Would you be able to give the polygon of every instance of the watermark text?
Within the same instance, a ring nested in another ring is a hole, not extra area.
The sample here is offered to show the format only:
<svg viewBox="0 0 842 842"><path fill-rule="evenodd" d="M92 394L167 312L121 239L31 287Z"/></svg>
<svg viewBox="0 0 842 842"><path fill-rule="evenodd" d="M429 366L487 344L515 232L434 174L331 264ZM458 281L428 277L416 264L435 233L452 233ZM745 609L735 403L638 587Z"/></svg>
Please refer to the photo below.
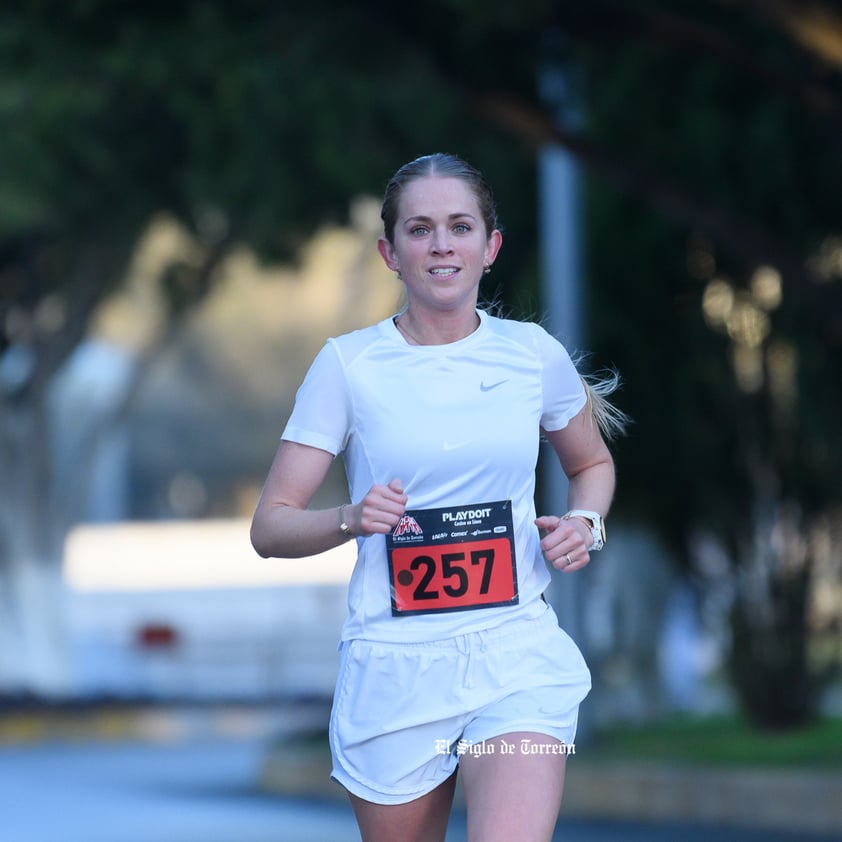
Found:
<svg viewBox="0 0 842 842"><path fill-rule="evenodd" d="M460 739L456 741L441 739L435 740L435 749L437 754L450 754L475 756L492 755L559 755L570 756L576 753L575 744L552 740L542 741L529 738L522 738L518 740L508 740L503 737L492 742L483 740L475 742L470 740Z"/></svg>

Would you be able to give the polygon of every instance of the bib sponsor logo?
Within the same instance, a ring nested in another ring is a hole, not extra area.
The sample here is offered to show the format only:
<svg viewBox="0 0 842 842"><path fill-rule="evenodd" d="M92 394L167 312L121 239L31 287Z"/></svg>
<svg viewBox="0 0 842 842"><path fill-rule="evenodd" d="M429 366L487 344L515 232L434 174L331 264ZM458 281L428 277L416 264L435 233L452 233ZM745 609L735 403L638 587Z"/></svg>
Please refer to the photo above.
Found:
<svg viewBox="0 0 842 842"><path fill-rule="evenodd" d="M423 537L423 532L414 517L405 514L400 520L393 533L394 537L414 536Z"/></svg>
<svg viewBox="0 0 842 842"><path fill-rule="evenodd" d="M459 522L469 520L478 520L488 518L491 513L491 508L476 508L478 509L459 510L455 511L449 510L442 513L442 520L445 522Z"/></svg>

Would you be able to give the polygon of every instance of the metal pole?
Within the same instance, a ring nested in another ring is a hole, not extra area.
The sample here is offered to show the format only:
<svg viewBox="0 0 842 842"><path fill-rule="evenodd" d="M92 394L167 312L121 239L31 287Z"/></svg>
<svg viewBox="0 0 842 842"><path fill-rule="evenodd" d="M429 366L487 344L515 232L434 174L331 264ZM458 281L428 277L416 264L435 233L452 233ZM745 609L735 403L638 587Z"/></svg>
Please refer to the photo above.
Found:
<svg viewBox="0 0 842 842"><path fill-rule="evenodd" d="M543 312L546 327L574 356L584 348L584 294L582 280L580 173L578 163L568 152L558 145L548 145L539 154L539 202L541 249L541 287ZM581 574L566 576L556 572L546 596L558 614L560 624L584 651L583 596ZM540 94L549 107L554 109L558 123L568 126L578 123L578 104L572 94L571 74L559 59L547 63L539 79ZM567 509L568 482L553 451L546 447L541 462L545 512L562 513ZM586 738L585 724L580 719L579 740Z"/></svg>
<svg viewBox="0 0 842 842"><path fill-rule="evenodd" d="M540 204L542 252L542 296L546 327L573 355L583 347L583 308L581 280L579 201L579 179L576 164L564 150L551 146L540 153ZM563 626L575 640L581 639L581 603L579 577L555 575L547 598L556 608ZM542 477L547 511L561 513L566 510L568 483L554 452L546 447L542 462Z"/></svg>

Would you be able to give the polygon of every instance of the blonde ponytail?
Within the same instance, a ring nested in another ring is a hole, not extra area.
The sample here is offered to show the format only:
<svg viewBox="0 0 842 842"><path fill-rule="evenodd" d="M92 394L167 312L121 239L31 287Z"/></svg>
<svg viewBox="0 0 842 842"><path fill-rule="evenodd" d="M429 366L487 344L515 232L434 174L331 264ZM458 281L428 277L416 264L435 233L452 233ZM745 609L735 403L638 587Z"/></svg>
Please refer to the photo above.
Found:
<svg viewBox="0 0 842 842"><path fill-rule="evenodd" d="M619 389L622 380L616 371L609 370L596 375L580 375L585 391L589 408L596 423L602 435L609 440L613 440L620 436L625 434L627 427L631 421L630 417L611 402L608 397Z"/></svg>

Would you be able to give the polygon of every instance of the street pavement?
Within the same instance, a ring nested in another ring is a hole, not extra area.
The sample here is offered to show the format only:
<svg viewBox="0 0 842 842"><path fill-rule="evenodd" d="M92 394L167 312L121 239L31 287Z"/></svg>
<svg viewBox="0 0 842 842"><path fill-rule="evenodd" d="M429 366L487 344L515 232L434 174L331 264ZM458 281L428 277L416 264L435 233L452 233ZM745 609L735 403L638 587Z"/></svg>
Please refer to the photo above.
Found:
<svg viewBox="0 0 842 842"><path fill-rule="evenodd" d="M54 736L34 742L0 744L0 842L344 842L359 839L349 805L340 797L290 797L262 792L258 784L271 736L261 733L219 735L199 733L161 735L154 739L64 739ZM699 825L562 819L554 839L566 842L709 842L802 842L833 838ZM455 810L447 842L466 842L464 812Z"/></svg>

